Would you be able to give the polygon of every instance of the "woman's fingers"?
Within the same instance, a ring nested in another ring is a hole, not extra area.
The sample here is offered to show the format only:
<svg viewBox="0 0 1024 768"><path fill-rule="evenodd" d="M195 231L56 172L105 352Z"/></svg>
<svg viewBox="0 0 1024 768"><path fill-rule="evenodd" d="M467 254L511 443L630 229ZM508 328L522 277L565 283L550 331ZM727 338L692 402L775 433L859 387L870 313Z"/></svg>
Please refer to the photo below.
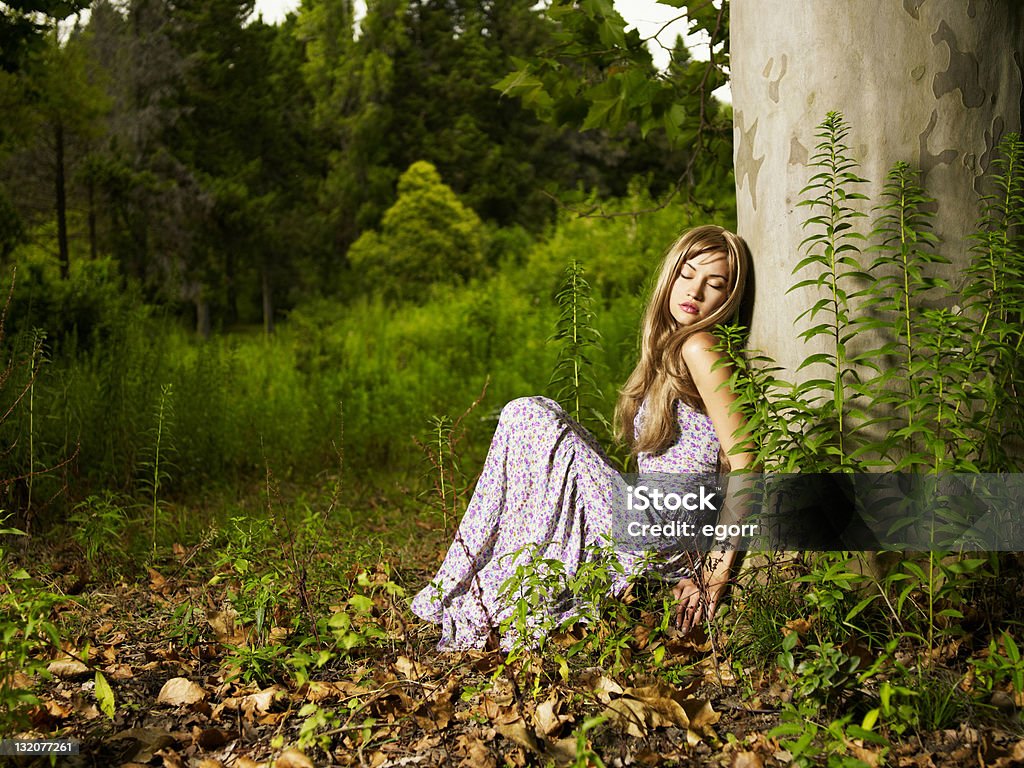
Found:
<svg viewBox="0 0 1024 768"><path fill-rule="evenodd" d="M682 585L677 585L673 590L673 595L678 601L675 610L675 625L684 635L705 621L714 618L720 598L725 591L726 581L709 586L704 596L697 584L689 583Z"/></svg>
<svg viewBox="0 0 1024 768"><path fill-rule="evenodd" d="M702 610L699 601L695 600L689 604L684 612L680 626L680 629L683 634L687 634L693 629L700 624Z"/></svg>
<svg viewBox="0 0 1024 768"><path fill-rule="evenodd" d="M684 592L676 608L676 625L682 633L686 634L694 627L700 624L703 619L704 610L702 598L698 590Z"/></svg>

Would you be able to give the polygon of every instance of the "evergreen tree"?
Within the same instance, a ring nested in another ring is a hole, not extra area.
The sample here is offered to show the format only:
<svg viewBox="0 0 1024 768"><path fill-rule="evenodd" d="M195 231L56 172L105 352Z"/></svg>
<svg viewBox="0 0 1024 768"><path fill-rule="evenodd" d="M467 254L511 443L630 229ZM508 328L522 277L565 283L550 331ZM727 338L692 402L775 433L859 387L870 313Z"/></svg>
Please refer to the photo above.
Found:
<svg viewBox="0 0 1024 768"><path fill-rule="evenodd" d="M439 282L462 282L480 273L483 267L483 226L478 216L460 202L450 187L444 184L435 167L423 160L413 164L399 180L397 201L383 216L380 231L370 230L363 233L349 251L351 264L365 290L389 298L408 299L420 296L431 284Z"/></svg>

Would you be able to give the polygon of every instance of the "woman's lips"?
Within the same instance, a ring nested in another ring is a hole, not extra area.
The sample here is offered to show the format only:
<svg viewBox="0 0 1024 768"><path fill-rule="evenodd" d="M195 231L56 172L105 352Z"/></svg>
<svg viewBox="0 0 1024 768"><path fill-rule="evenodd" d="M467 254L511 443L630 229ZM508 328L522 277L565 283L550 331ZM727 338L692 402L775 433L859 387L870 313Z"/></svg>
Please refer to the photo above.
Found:
<svg viewBox="0 0 1024 768"><path fill-rule="evenodd" d="M699 310L694 304L688 303L683 303L679 305L679 306L682 311L691 314L697 314Z"/></svg>

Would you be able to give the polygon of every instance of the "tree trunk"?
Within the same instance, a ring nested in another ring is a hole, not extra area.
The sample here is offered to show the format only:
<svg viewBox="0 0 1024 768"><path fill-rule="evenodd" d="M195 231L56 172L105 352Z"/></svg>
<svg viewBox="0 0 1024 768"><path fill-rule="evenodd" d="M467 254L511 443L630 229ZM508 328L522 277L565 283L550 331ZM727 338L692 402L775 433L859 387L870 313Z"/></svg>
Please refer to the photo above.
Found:
<svg viewBox="0 0 1024 768"><path fill-rule="evenodd" d="M273 334L275 329L274 322L274 313L272 288L268 269L266 265L262 265L261 270L262 296L262 304L265 335Z"/></svg>
<svg viewBox="0 0 1024 768"><path fill-rule="evenodd" d="M224 262L225 285L226 291L226 320L228 325L236 323L238 319L238 309L236 275L236 262L234 249L230 247L225 251Z"/></svg>
<svg viewBox="0 0 1024 768"><path fill-rule="evenodd" d="M856 189L869 197L859 229L867 235L874 221L869 207L880 202L883 183L891 166L900 159L921 170L926 191L937 200L936 233L942 241L941 251L954 262L943 275L954 285L969 257L969 236L979 217L978 196L981 177L991 164L993 146L1005 133L1020 130L1022 98L1022 7L1014 0L829 0L731 0L731 70L734 113L734 155L739 232L748 241L754 257L757 288L751 331L751 346L772 354L792 377L800 360L821 349L802 344L796 334L810 326L806 319L794 328L796 316L820 297L809 288L786 295L787 288L798 279L791 270L805 254L799 243L810 233L801 227L811 210L797 205L813 171L807 165L817 146L816 127L831 110L842 112L850 129L846 143L861 166L855 171L870 181Z"/></svg>
<svg viewBox="0 0 1024 768"><path fill-rule="evenodd" d="M69 253L67 233L66 210L65 147L64 127L58 119L54 127L55 151L55 200L59 262L61 278L65 280L69 277Z"/></svg>
<svg viewBox="0 0 1024 768"><path fill-rule="evenodd" d="M98 257L97 230L97 217L95 203L95 180L90 172L87 182L88 206L88 230L90 257L91 261L96 261Z"/></svg>
<svg viewBox="0 0 1024 768"><path fill-rule="evenodd" d="M201 294L195 299L196 313L196 327L197 335L204 339L208 339L211 332L211 321L209 300Z"/></svg>

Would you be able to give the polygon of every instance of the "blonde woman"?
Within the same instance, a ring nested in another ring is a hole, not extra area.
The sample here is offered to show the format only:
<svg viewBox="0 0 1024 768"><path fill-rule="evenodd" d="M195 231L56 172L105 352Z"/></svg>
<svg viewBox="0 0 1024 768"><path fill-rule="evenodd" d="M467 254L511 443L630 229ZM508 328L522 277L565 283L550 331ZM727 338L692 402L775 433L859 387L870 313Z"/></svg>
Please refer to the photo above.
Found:
<svg viewBox="0 0 1024 768"><path fill-rule="evenodd" d="M441 626L440 650L483 648L516 607L502 598L502 585L522 564L557 558L570 577L612 533L615 517L621 514L623 480L592 435L547 397L518 398L504 406L481 475L455 538L434 580L416 595L411 606L415 615ZM730 372L713 348L717 341L707 329L736 317L747 284L751 258L742 238L720 227L707 224L685 232L667 251L642 321L640 361L622 389L615 410L616 437L631 447L641 473L701 476L748 467L752 458L736 445L744 424L741 415L729 412L734 396L726 385ZM719 552L686 569L675 587L677 625L685 632L712 617L727 585L736 550L724 542ZM627 576L645 563L636 552L620 551L617 556L625 567L612 578L612 591L618 594L625 590ZM560 623L577 609L569 594L545 607L549 619ZM729 504L719 519L734 522L736 513ZM499 639L502 647L509 648L515 638L511 631Z"/></svg>

